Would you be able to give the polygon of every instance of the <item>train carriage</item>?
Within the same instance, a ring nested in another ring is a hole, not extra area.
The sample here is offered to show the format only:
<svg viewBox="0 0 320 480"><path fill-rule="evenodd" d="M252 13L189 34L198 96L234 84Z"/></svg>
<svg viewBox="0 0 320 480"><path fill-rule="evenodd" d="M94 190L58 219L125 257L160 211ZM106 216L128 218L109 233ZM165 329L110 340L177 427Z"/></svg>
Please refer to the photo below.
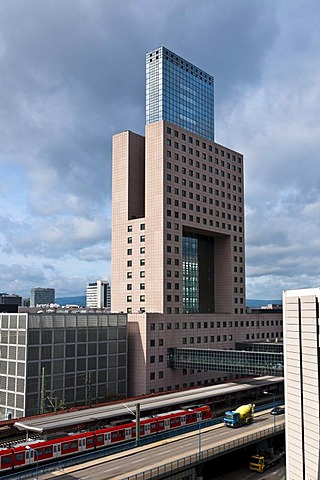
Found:
<svg viewBox="0 0 320 480"><path fill-rule="evenodd" d="M13 461L13 450L10 448L0 449L0 472L6 471L12 469L14 464Z"/></svg>
<svg viewBox="0 0 320 480"><path fill-rule="evenodd" d="M95 436L94 432L85 432L74 435L71 435L62 439L58 439L55 441L57 446L60 451L60 455L57 451L57 456L63 456L71 455L75 453L80 453L92 450L95 448Z"/></svg>
<svg viewBox="0 0 320 480"><path fill-rule="evenodd" d="M27 466L31 466L41 462L82 453L99 448L105 447L136 439L136 421L119 425L115 425L94 431L78 433L61 438L18 445L9 449L0 450L0 471L12 469L18 469ZM206 405L202 405L160 414L147 418L141 418L140 423L140 437L148 436L187 425L200 422L212 417L210 407Z"/></svg>

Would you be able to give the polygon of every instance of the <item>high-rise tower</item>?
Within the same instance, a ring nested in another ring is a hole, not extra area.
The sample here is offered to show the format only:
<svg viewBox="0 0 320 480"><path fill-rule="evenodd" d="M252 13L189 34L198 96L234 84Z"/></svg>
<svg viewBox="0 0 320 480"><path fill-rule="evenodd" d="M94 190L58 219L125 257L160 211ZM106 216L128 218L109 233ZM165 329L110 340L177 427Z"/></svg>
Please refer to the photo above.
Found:
<svg viewBox="0 0 320 480"><path fill-rule="evenodd" d="M113 212L112 235L112 311L137 312L156 312L169 314L232 313L244 313L245 285L243 187L243 158L241 154L214 142L214 81L212 76L163 47L146 54L147 83L146 88L146 138L127 131L115 136L113 140Z"/></svg>
<svg viewBox="0 0 320 480"><path fill-rule="evenodd" d="M221 373L187 370L170 369L165 362L169 348L193 345L198 348L231 349L239 341L280 337L281 327L279 318L266 321L251 316L249 321L245 316L245 239L244 224L243 155L214 141L214 78L162 46L146 55L146 119L145 136L126 131L113 136L112 213L112 230L111 311L128 313L129 343L129 395L137 395L204 384L231 378Z"/></svg>

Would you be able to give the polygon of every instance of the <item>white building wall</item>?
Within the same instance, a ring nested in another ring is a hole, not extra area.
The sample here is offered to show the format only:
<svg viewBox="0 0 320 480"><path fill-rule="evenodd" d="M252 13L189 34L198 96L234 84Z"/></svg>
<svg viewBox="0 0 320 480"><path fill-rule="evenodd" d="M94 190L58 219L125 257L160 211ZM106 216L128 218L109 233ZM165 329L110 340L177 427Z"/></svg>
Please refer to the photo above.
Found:
<svg viewBox="0 0 320 480"><path fill-rule="evenodd" d="M286 420L287 478L291 480L318 480L320 476L319 454L320 448L320 416L319 412L320 404L319 396L320 392L319 385L319 306L320 288L310 289L285 291L283 295L284 315L285 392L286 404Z"/></svg>
<svg viewBox="0 0 320 480"><path fill-rule="evenodd" d="M90 308L110 308L111 300L110 285L108 281L98 280L97 282L91 283L87 286L86 293L86 306Z"/></svg>
<svg viewBox="0 0 320 480"><path fill-rule="evenodd" d="M14 418L23 416L25 411L26 385L27 340L28 314L0 314L0 420L8 418Z"/></svg>

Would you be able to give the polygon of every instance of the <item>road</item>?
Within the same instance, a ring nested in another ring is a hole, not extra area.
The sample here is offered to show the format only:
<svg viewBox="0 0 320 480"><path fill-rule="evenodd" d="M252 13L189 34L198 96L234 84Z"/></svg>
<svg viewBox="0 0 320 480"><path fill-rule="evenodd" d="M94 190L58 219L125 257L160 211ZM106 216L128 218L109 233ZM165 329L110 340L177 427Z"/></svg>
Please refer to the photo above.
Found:
<svg viewBox="0 0 320 480"><path fill-rule="evenodd" d="M286 480L286 474L285 463L283 459L277 466L271 468L262 474L256 472L252 472L247 469L243 468L239 469L217 476L205 477L205 480L266 480Z"/></svg>
<svg viewBox="0 0 320 480"><path fill-rule="evenodd" d="M46 480L57 478L64 480L88 480L120 480L135 473L150 469L186 456L198 453L200 444L201 444L201 450L205 450L221 444L229 442L241 436L252 434L258 432L260 428L273 428L273 420L269 413L259 414L255 417L255 421L252 425L235 430L219 425L207 428L202 430L200 440L198 431L193 432L159 442L150 445L127 451L123 453L99 459L83 464L47 474L38 477L42 480ZM277 424L284 424L284 416L277 418ZM264 480L260 474L260 480Z"/></svg>

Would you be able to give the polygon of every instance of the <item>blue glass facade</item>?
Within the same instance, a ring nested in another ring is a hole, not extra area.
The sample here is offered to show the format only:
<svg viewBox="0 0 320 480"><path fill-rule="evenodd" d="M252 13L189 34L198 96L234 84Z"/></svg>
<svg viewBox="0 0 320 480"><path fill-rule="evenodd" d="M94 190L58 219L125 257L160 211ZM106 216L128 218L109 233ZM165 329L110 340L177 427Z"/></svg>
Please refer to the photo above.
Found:
<svg viewBox="0 0 320 480"><path fill-rule="evenodd" d="M147 53L146 58L146 124L148 124L162 120L172 123L209 140L214 141L214 78L202 70L162 46L157 49Z"/></svg>
<svg viewBox="0 0 320 480"><path fill-rule="evenodd" d="M183 313L199 313L199 271L198 248L198 239L190 236L183 236L182 242L183 252Z"/></svg>

